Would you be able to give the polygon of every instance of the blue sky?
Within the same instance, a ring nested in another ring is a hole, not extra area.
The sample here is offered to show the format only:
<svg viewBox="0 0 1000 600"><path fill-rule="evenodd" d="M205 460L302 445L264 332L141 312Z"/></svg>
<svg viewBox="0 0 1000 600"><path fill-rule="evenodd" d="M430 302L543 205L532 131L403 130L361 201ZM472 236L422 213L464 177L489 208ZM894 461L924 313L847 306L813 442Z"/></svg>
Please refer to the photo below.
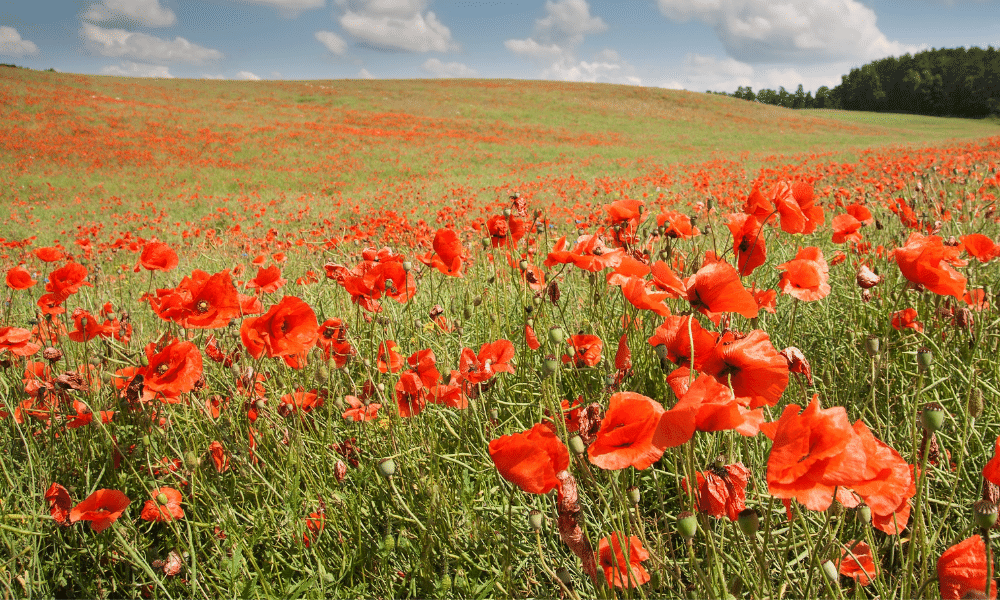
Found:
<svg viewBox="0 0 1000 600"><path fill-rule="evenodd" d="M446 2L439 0L17 0L0 7L0 62L75 73L190 78L265 79L412 78L465 77L593 81L688 89L732 91L738 86L795 88L801 82L807 90L839 84L840 76L870 60L933 47L1000 46L1000 0L535 0Z"/></svg>

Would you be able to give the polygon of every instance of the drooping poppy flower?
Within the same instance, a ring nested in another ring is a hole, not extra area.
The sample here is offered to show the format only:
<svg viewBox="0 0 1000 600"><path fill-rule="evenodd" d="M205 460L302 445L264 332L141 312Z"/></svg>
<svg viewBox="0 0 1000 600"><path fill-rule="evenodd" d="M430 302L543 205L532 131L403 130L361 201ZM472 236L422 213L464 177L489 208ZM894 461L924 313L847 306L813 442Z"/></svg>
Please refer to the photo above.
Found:
<svg viewBox="0 0 1000 600"><path fill-rule="evenodd" d="M696 431L710 432L714 431L735 430L744 435L751 436L755 435L764 417L761 410L750 411L741 406L728 386L724 385L711 375L702 374L686 389L681 389L679 385L686 385L688 376L668 378L668 382L674 390L679 399L676 405L663 414L657 427L657 437L665 447L676 447L690 440Z"/></svg>
<svg viewBox="0 0 1000 600"><path fill-rule="evenodd" d="M833 228L832 243L841 244L848 242L859 242L863 240L860 231L863 223L849 213L844 213L834 217L832 221L832 230Z"/></svg>
<svg viewBox="0 0 1000 600"><path fill-rule="evenodd" d="M543 264L548 267L558 264L566 264L571 263L583 270L594 272L607 268L617 266L625 255L624 250L620 248L611 248L606 245L601 236L604 229L600 229L592 235L583 235L579 237L572 250L565 250L566 242L565 235L558 240L552 252L550 252Z"/></svg>
<svg viewBox="0 0 1000 600"><path fill-rule="evenodd" d="M856 202L845 207L845 211L864 225L870 225L874 223L874 219L869 209L861 203Z"/></svg>
<svg viewBox="0 0 1000 600"><path fill-rule="evenodd" d="M533 327L529 324L525 324L525 340L526 344L529 348L533 350L537 350L541 346Z"/></svg>
<svg viewBox="0 0 1000 600"><path fill-rule="evenodd" d="M915 308L910 307L901 311L896 311L891 314L891 324L895 330L912 329L919 333L924 331L923 323L917 322L918 314Z"/></svg>
<svg viewBox="0 0 1000 600"><path fill-rule="evenodd" d="M776 267L780 271L784 271L777 287L784 293L792 296L801 301L812 301L819 300L829 295L831 288L828 282L829 268L820 249L816 247L807 247L799 250L795 258Z"/></svg>
<svg viewBox="0 0 1000 600"><path fill-rule="evenodd" d="M668 238L677 239L687 239L701 234L697 227L693 227L691 219L688 215L675 211L666 211L657 215L656 221L658 226L661 230L661 235Z"/></svg>
<svg viewBox="0 0 1000 600"><path fill-rule="evenodd" d="M87 342L95 337L109 338L113 336L112 322L108 319L103 323L84 309L78 308L73 311L71 316L73 320L75 328L69 332L68 336L70 340L81 343Z"/></svg>
<svg viewBox="0 0 1000 600"><path fill-rule="evenodd" d="M595 367L601 360L602 356L603 342L600 337L595 335L583 334L576 334L567 339L567 343L574 351L573 355L564 354L561 359L563 363L571 363L578 368L589 367Z"/></svg>
<svg viewBox="0 0 1000 600"><path fill-rule="evenodd" d="M203 362L201 354L197 347L191 342L175 340L157 352L155 341L150 343L145 348L148 363L143 372L143 399L149 401L158 398L167 403L180 403L180 394L191 391L203 373Z"/></svg>
<svg viewBox="0 0 1000 600"><path fill-rule="evenodd" d="M666 447L662 439L656 434L661 416L664 412L662 405L649 397L633 392L619 392L611 396L608 407L595 440L588 448L588 456L592 464L607 470L617 470L632 466L640 470L648 468L662 456Z"/></svg>
<svg viewBox="0 0 1000 600"><path fill-rule="evenodd" d="M151 490L152 499L146 501L140 515L141 519L153 522L167 522L184 518L185 514L181 506L183 498L179 491L170 487L162 487Z"/></svg>
<svg viewBox="0 0 1000 600"><path fill-rule="evenodd" d="M741 213L734 213L726 216L726 224L733 237L733 250L737 260L737 269L740 275L745 276L750 274L759 266L763 265L766 261L767 255L765 241L762 232L762 225L758 219L752 215Z"/></svg>
<svg viewBox="0 0 1000 600"><path fill-rule="evenodd" d="M421 262L436 269L447 276L462 277L464 258L462 243L455 231L449 228L441 228L436 232L432 246L434 251L417 257Z"/></svg>
<svg viewBox="0 0 1000 600"><path fill-rule="evenodd" d="M644 211L644 205L642 201L625 198L603 206L609 215L609 228L616 242L621 246L632 246L637 242L636 233L639 225L647 219L648 213Z"/></svg>
<svg viewBox="0 0 1000 600"><path fill-rule="evenodd" d="M47 263L57 262L63 258L64 254L60 248L56 247L41 247L34 250L35 256L40 260Z"/></svg>
<svg viewBox="0 0 1000 600"><path fill-rule="evenodd" d="M609 587L626 588L633 588L646 583L650 580L650 576L641 563L649 558L649 554L643 547L637 536L628 536L627 540L623 532L614 532L611 536L605 537L600 540L595 558L603 570ZM627 541L628 551L627 558L622 545Z"/></svg>
<svg viewBox="0 0 1000 600"><path fill-rule="evenodd" d="M89 521L93 530L99 533L107 528L120 517L131 502L129 498L121 491L110 489L98 489L73 508L70 513L70 520L72 524L81 521Z"/></svg>
<svg viewBox="0 0 1000 600"><path fill-rule="evenodd" d="M904 277L913 283L922 285L932 292L941 295L948 295L961 298L965 290L966 278L957 272L949 263L957 261L958 247L944 247L940 236L927 236L914 232L908 238L905 245L894 250L894 257Z"/></svg>
<svg viewBox="0 0 1000 600"><path fill-rule="evenodd" d="M560 484L555 475L569 466L569 451L559 439L549 424L539 423L526 431L500 437L491 441L488 448L489 454L501 477L514 484L527 493L543 494L557 488Z"/></svg>
<svg viewBox="0 0 1000 600"><path fill-rule="evenodd" d="M871 550L866 542L853 540L843 547L840 559L836 563L840 575L850 577L863 586L869 585L879 574L878 568L873 559Z"/></svg>
<svg viewBox="0 0 1000 600"><path fill-rule="evenodd" d="M993 258L1000 256L1000 247L991 238L979 233L974 233L965 235L960 238L966 252L982 263L987 263Z"/></svg>
<svg viewBox="0 0 1000 600"><path fill-rule="evenodd" d="M709 254L706 258L706 263L693 275L686 280L687 298L692 307L706 314L728 312L734 312L751 319L759 315L756 301L743 286L735 269L726 262L715 260L713 255Z"/></svg>
<svg viewBox="0 0 1000 600"><path fill-rule="evenodd" d="M515 352L514 345L508 340L503 339L490 343L482 344L478 355L471 349L467 348L463 349L459 358L459 372L461 379L473 385L482 383L492 378L495 373L503 372L512 373L516 371L512 362Z"/></svg>
<svg viewBox="0 0 1000 600"><path fill-rule="evenodd" d="M771 216L774 211L774 203L760 191L760 182L755 182L750 193L747 198L742 209L744 213L753 216L762 223Z"/></svg>
<svg viewBox="0 0 1000 600"><path fill-rule="evenodd" d="M149 242L145 246L140 256L139 265L143 268L150 271L159 271L166 272L176 268L179 262L176 252L166 244L161 242Z"/></svg>
<svg viewBox="0 0 1000 600"><path fill-rule="evenodd" d="M489 218L486 224L487 230L490 235L491 245L494 248L504 246L515 247L527 232L523 221L515 216L494 215Z"/></svg>
<svg viewBox="0 0 1000 600"><path fill-rule="evenodd" d="M713 376L724 385L729 386L738 399L752 409L777 404L788 383L789 372L787 360L775 349L768 335L760 330L754 330L745 335L727 332L719 338L711 354L702 365L702 371Z"/></svg>
<svg viewBox="0 0 1000 600"><path fill-rule="evenodd" d="M31 341L32 334L30 330L13 327L5 326L0 328L0 357L7 353L17 356L24 357L32 355L39 351L41 347L40 345Z"/></svg>
<svg viewBox="0 0 1000 600"><path fill-rule="evenodd" d="M6 285L13 290L22 290L27 289L35 285L37 281L32 279L30 273L22 267L13 267L6 273Z"/></svg>
<svg viewBox="0 0 1000 600"><path fill-rule="evenodd" d="M937 572L940 597L944 600L957 600L970 597L969 592L979 592L985 595L986 589L987 569L986 546L981 536L974 535L948 548L937 561ZM995 600L997 596L996 580L991 580L988 599Z"/></svg>
<svg viewBox="0 0 1000 600"><path fill-rule="evenodd" d="M72 500L66 488L57 483L52 483L45 493L44 498L48 502L51 516L58 524L66 526L70 525L69 519L72 506Z"/></svg>
<svg viewBox="0 0 1000 600"><path fill-rule="evenodd" d="M792 184L785 182L779 182L773 191L772 199L780 217L781 229L787 233L797 233L810 234L820 225L824 222L824 217L822 207L815 204L814 193L811 185L800 182Z"/></svg>
<svg viewBox="0 0 1000 600"><path fill-rule="evenodd" d="M305 360L305 354L316 344L318 324L314 311L305 301L293 296L284 296L280 302L274 305L262 316L244 320L240 331L243 342L252 356L257 360L265 354L272 358L281 357L291 368L303 368Z"/></svg>
<svg viewBox="0 0 1000 600"><path fill-rule="evenodd" d="M246 287L254 290L257 294L270 293L274 293L286 284L287 280L282 277L281 268L277 265L272 265L266 268L259 267L256 276L251 280L246 283Z"/></svg>
<svg viewBox="0 0 1000 600"><path fill-rule="evenodd" d="M347 395L344 399L350 407L342 413L342 418L349 421L362 422L376 420L378 417L378 412L382 405L378 403L368 403L352 395Z"/></svg>
<svg viewBox="0 0 1000 600"><path fill-rule="evenodd" d="M218 473L223 473L229 469L229 455L225 450L221 442L217 441L213 441L209 446L209 452L214 466Z"/></svg>
<svg viewBox="0 0 1000 600"><path fill-rule="evenodd" d="M384 373L391 372L395 373L401 370L404 363L404 359L398 351L398 346L393 340L388 340L379 344L377 359L377 367L380 372Z"/></svg>
<svg viewBox="0 0 1000 600"><path fill-rule="evenodd" d="M699 511L715 518L727 517L732 521L736 521L739 513L746 508L746 487L752 472L741 463L726 465L718 466L706 471L696 473L697 483L696 497ZM687 481L683 480L682 485L687 491Z"/></svg>
<svg viewBox="0 0 1000 600"><path fill-rule="evenodd" d="M428 389L424 384L419 375L413 370L408 370L403 373L395 386L395 396L400 416L406 418L417 416L423 411L426 405Z"/></svg>
<svg viewBox="0 0 1000 600"><path fill-rule="evenodd" d="M851 489L869 506L873 515L873 525L891 535L898 534L907 524L909 513L909 501L916 493L916 480L914 476L914 468L907 463L898 452L880 440L876 439L864 423L860 421L855 422L852 428L856 437L861 443L866 460L865 468L855 473L852 481L844 481L843 486Z"/></svg>

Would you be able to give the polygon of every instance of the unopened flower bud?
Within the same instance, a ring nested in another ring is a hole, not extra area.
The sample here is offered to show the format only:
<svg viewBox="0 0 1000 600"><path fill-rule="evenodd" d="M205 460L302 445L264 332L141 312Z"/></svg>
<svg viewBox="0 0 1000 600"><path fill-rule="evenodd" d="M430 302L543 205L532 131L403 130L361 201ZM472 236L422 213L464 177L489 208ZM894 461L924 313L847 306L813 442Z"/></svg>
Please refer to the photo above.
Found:
<svg viewBox="0 0 1000 600"><path fill-rule="evenodd" d="M508 217L512 216L512 212L510 208L505 208L503 211L503 216Z"/></svg>
<svg viewBox="0 0 1000 600"><path fill-rule="evenodd" d="M528 261L522 259L519 263L519 269L523 271L527 269L529 265Z"/></svg>
<svg viewBox="0 0 1000 600"><path fill-rule="evenodd" d="M378 466L378 470L380 474L387 478L391 478L395 474L396 470L396 464L392 458L386 458L379 461Z"/></svg>
<svg viewBox="0 0 1000 600"><path fill-rule="evenodd" d="M996 504L986 500L979 500L973 504L974 516L974 521L976 526L982 529L989 529L997 522L998 514L998 508Z"/></svg>
<svg viewBox="0 0 1000 600"><path fill-rule="evenodd" d="M466 305L463 309L463 318L466 320L472 319L473 313L472 307Z"/></svg>
<svg viewBox="0 0 1000 600"><path fill-rule="evenodd" d="M627 490L628 497L633 504L639 504L641 496L639 488L636 486L630 486Z"/></svg>
<svg viewBox="0 0 1000 600"><path fill-rule="evenodd" d="M985 407L984 404L983 394L979 388L973 388L970 392L967 404L969 416L975 419L980 417L983 413Z"/></svg>
<svg viewBox="0 0 1000 600"><path fill-rule="evenodd" d="M564 585L568 586L572 586L572 579L569 571L566 567L562 567L562 566L557 568L556 572L557 576Z"/></svg>
<svg viewBox="0 0 1000 600"><path fill-rule="evenodd" d="M936 432L942 427L945 415L943 407L937 403L928 403L923 408L920 415L921 423L924 430L928 432Z"/></svg>
<svg viewBox="0 0 1000 600"><path fill-rule="evenodd" d="M751 508L748 508L743 510L738 514L737 523L743 533L748 536L754 536L759 529L760 523L758 514L756 510Z"/></svg>
<svg viewBox="0 0 1000 600"><path fill-rule="evenodd" d="M185 465L189 470L194 471L200 466L201 460L197 453L191 451L185 452Z"/></svg>
<svg viewBox="0 0 1000 600"><path fill-rule="evenodd" d="M839 587L839 571L836 564L832 560L827 560L822 565L823 574L833 587Z"/></svg>
<svg viewBox="0 0 1000 600"><path fill-rule="evenodd" d="M667 358L668 350L665 344L659 344L654 347L654 351L656 355L660 360L664 360Z"/></svg>
<svg viewBox="0 0 1000 600"><path fill-rule="evenodd" d="M530 528L537 531L541 530L543 522L543 516L541 512L534 509L529 512L528 517L528 523Z"/></svg>
<svg viewBox="0 0 1000 600"><path fill-rule="evenodd" d="M859 522L863 524L867 524L871 523L872 515L870 507L865 504L861 504L863 505L858 506L856 512L856 516Z"/></svg>
<svg viewBox="0 0 1000 600"><path fill-rule="evenodd" d="M693 512L685 511L678 515L677 522L677 532L684 538L690 540L696 535L698 527L697 517Z"/></svg>
<svg viewBox="0 0 1000 600"><path fill-rule="evenodd" d="M557 344L561 343L565 341L565 331L561 327L555 326L549 330L549 338L552 343Z"/></svg>

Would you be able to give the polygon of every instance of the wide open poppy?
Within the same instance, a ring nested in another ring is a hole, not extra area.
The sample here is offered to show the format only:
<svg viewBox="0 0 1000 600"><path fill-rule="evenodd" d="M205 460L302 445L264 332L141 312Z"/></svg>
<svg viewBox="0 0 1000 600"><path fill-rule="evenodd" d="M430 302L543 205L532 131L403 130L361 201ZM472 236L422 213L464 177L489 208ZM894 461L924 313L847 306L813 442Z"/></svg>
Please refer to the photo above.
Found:
<svg viewBox="0 0 1000 600"><path fill-rule="evenodd" d="M191 391L203 373L203 362L201 353L193 343L184 341L175 340L157 352L156 342L150 342L145 349L148 365L143 371L143 400L149 401L158 397L163 401L169 403L178 403L180 394Z"/></svg>
<svg viewBox="0 0 1000 600"><path fill-rule="evenodd" d="M98 489L73 508L70 513L71 524L80 521L89 521L93 530L99 533L107 528L120 517L131 502L129 498L121 491L110 489Z"/></svg>
<svg viewBox="0 0 1000 600"><path fill-rule="evenodd" d="M569 453L567 447L558 439L550 424L540 422L527 431L501 437L490 441L488 451L501 477L516 485L526 493L543 494L559 487L560 483L555 475L569 466Z"/></svg>
<svg viewBox="0 0 1000 600"><path fill-rule="evenodd" d="M940 597L944 600L957 600L970 597L969 592L979 592L985 594L987 574L986 549L983 539L978 535L974 535L950 547L944 551L937 562L937 572ZM995 600L997 596L996 580L990 582L989 599Z"/></svg>
<svg viewBox="0 0 1000 600"><path fill-rule="evenodd" d="M156 290L155 296L147 296L151 308L162 319L172 321L188 329L215 329L227 326L234 318L257 311L253 310L246 304L234 285L229 270L210 275L207 272L195 269L190 276L185 276L176 288Z"/></svg>
<svg viewBox="0 0 1000 600"><path fill-rule="evenodd" d="M600 337L595 335L583 334L576 334L567 339L567 344L574 349L574 353L572 357L568 354L564 354L561 359L563 363L571 363L578 368L589 367L593 367L600 363L602 356L603 342Z"/></svg>
<svg viewBox="0 0 1000 600"><path fill-rule="evenodd" d="M318 337L318 324L314 311L305 301L293 296L284 296L280 302L274 305L262 316L244 320L241 329L241 337L250 354L257 360L266 353L271 358L281 357L291 368L303 368L305 361L305 355L315 344Z"/></svg>
<svg viewBox="0 0 1000 600"><path fill-rule="evenodd" d="M901 311L896 311L891 314L891 323L894 329L899 330L907 329L912 329L918 333L923 332L924 328L923 324L917 321L918 314L915 308L910 307Z"/></svg>
<svg viewBox="0 0 1000 600"><path fill-rule="evenodd" d="M833 228L832 243L841 244L849 241L854 242L859 242L863 240L860 230L863 226L862 222L849 213L844 213L834 217L832 221L832 230Z"/></svg>
<svg viewBox="0 0 1000 600"><path fill-rule="evenodd" d="M84 309L78 308L73 311L71 316L73 320L75 328L69 332L68 336L70 340L81 343L86 342L96 337L108 338L112 337L114 331L112 321L107 320L103 323Z"/></svg>
<svg viewBox="0 0 1000 600"><path fill-rule="evenodd" d="M650 576L640 562L650 559L649 554L643 547L638 537L633 535L627 537L621 532L615 532L610 536L601 538L595 558L603 570L609 587L626 588L632 588L646 583L650 580ZM626 558L623 546L627 542L628 555Z"/></svg>
<svg viewBox="0 0 1000 600"><path fill-rule="evenodd" d="M669 377L668 381L679 399L675 406L663 413L657 428L657 437L665 447L675 447L687 442L696 431L710 432L728 430L736 430L743 435L752 436L756 434L764 417L760 409L750 411L741 406L731 390L710 375L702 374L686 389L678 389L674 383L686 385L688 377Z"/></svg>
<svg viewBox="0 0 1000 600"><path fill-rule="evenodd" d="M658 434L658 426L664 410L661 404L643 395L633 392L621 392L612 395L600 429L594 441L588 448L588 456L592 464L607 470L617 470L632 466L640 470L648 468L662 456L666 448L664 441Z"/></svg>
<svg viewBox="0 0 1000 600"><path fill-rule="evenodd" d="M736 397L744 404L753 409L763 406L774 406L780 399L788 383L789 373L788 362L773 346L768 335L760 330L754 330L745 335L727 332L719 338L711 354L702 365L702 371L713 376L724 385L731 387Z"/></svg>
<svg viewBox="0 0 1000 600"><path fill-rule="evenodd" d="M181 506L183 498L179 491L170 487L162 487L151 490L152 499L146 501L140 515L141 519L154 522L167 522L184 518L185 514Z"/></svg>
<svg viewBox="0 0 1000 600"><path fill-rule="evenodd" d="M30 341L32 336L31 331L20 328L5 326L0 328L0 357L7 353L17 356L23 357L35 354L42 347L38 344Z"/></svg>
<svg viewBox="0 0 1000 600"><path fill-rule="evenodd" d="M64 256L62 249L55 247L41 247L34 250L35 256L40 260L47 263L56 262L62 259Z"/></svg>
<svg viewBox="0 0 1000 600"><path fill-rule="evenodd" d="M429 389L424 384L417 372L413 370L408 370L402 373L395 387L395 396L400 416L406 418L419 415L425 408Z"/></svg>
<svg viewBox="0 0 1000 600"><path fill-rule="evenodd" d="M697 227L693 227L691 219L688 215L675 211L666 211L657 215L656 219L658 227L661 228L661 234L665 237L675 239L687 239L701 234Z"/></svg>
<svg viewBox="0 0 1000 600"><path fill-rule="evenodd" d="M821 206L816 205L813 190L811 185L801 182L790 184L786 182L779 182L772 192L772 199L780 217L781 229L787 233L798 233L809 234L814 232L818 226L824 222L823 210Z"/></svg>
<svg viewBox="0 0 1000 600"><path fill-rule="evenodd" d="M1000 256L1000 247L991 238L979 233L973 233L960 237L961 241L965 250L969 255L974 257L982 263L988 262L995 257Z"/></svg>
<svg viewBox="0 0 1000 600"><path fill-rule="evenodd" d="M711 313L734 312L751 319L759 315L757 303L740 281L739 275L734 268L726 262L717 260L710 252L706 257L706 263L693 275L685 281L687 298L693 307L718 321L718 317Z"/></svg>
<svg viewBox="0 0 1000 600"><path fill-rule="evenodd" d="M37 281L32 279L30 273L22 267L13 267L7 272L5 280L8 287L14 290L22 290L27 289L35 285Z"/></svg>
<svg viewBox="0 0 1000 600"><path fill-rule="evenodd" d="M382 405L378 403L372 403L366 404L363 400L351 395L347 395L344 399L350 407L341 414L342 418L349 421L358 422L372 421L378 419L378 412Z"/></svg>
<svg viewBox="0 0 1000 600"><path fill-rule="evenodd" d="M784 293L802 301L813 301L821 299L829 295L831 288L828 282L829 268L821 250L815 247L801 248L793 260L780 264L776 268L783 273L778 285L779 289Z"/></svg>
<svg viewBox="0 0 1000 600"><path fill-rule="evenodd" d="M494 342L483 344L480 349L478 356L472 349L464 348L459 357L459 372L461 379L473 385L482 383L492 378L494 374L501 372L515 373L515 365L511 362L515 353L514 345L508 340L502 339Z"/></svg>
<svg viewBox="0 0 1000 600"><path fill-rule="evenodd" d="M940 236L927 236L914 232L909 237L904 246L894 249L894 257L904 277L913 283L922 285L932 292L941 295L949 295L961 299L964 293L967 279L957 272L949 263L958 262L959 247L945 247Z"/></svg>
<svg viewBox="0 0 1000 600"><path fill-rule="evenodd" d="M74 262L70 262L65 265L49 273L49 280L45 287L46 291L63 300L67 298L71 295L77 293L82 286L91 286L93 285L84 281L89 273L86 267Z"/></svg>
<svg viewBox="0 0 1000 600"><path fill-rule="evenodd" d="M486 227L490 237L492 247L495 248L503 246L514 248L526 233L525 223L516 216L493 215L486 221Z"/></svg>

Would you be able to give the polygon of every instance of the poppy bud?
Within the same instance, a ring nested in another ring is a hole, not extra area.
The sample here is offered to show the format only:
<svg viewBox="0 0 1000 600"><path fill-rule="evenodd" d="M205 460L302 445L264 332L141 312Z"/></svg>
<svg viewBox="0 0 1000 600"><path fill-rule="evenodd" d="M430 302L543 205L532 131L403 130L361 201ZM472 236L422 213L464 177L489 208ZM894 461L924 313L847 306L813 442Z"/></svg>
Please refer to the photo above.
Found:
<svg viewBox="0 0 1000 600"><path fill-rule="evenodd" d="M983 413L985 407L984 406L983 394L979 388L973 388L970 392L967 404L969 416L975 419L980 417Z"/></svg>
<svg viewBox="0 0 1000 600"><path fill-rule="evenodd" d="M378 470L383 476L387 478L391 478L395 474L396 470L396 466L394 460L391 458L386 458L379 461L378 466Z"/></svg>
<svg viewBox="0 0 1000 600"><path fill-rule="evenodd" d="M549 338L551 342L555 344L559 344L565 341L565 332L562 328L558 326L553 326L549 331Z"/></svg>
<svg viewBox="0 0 1000 600"><path fill-rule="evenodd" d="M631 502L636 505L639 504L641 497L639 488L636 486L631 486L627 489L627 493Z"/></svg>
<svg viewBox="0 0 1000 600"><path fill-rule="evenodd" d="M839 587L839 571L837 565L829 559L822 564L822 569L825 576L833 587Z"/></svg>
<svg viewBox="0 0 1000 600"><path fill-rule="evenodd" d="M677 520L677 530L680 535L687 540L691 539L697 534L698 524L697 517L693 512L685 511L678 515Z"/></svg>
<svg viewBox="0 0 1000 600"><path fill-rule="evenodd" d="M261 398L260 398L255 401L255 407L259 410L265 409L266 403L265 399Z"/></svg>
<svg viewBox="0 0 1000 600"><path fill-rule="evenodd" d="M989 529L997 522L998 514L998 509L997 505L987 500L979 500L973 504L974 516L974 521L977 527L984 529Z"/></svg>
<svg viewBox="0 0 1000 600"><path fill-rule="evenodd" d="M317 382L321 383L325 383L329 380L330 374L329 369L324 365L322 365L317 368L316 374L316 378Z"/></svg>
<svg viewBox="0 0 1000 600"><path fill-rule="evenodd" d="M498 413L497 409L493 408L491 408L488 413L489 419L494 422L498 421Z"/></svg>
<svg viewBox="0 0 1000 600"><path fill-rule="evenodd" d="M841 516L844 512L844 505L835 499L834 499L829 506L826 511L831 517L837 517Z"/></svg>
<svg viewBox="0 0 1000 600"><path fill-rule="evenodd" d="M503 211L503 216L508 217L510 217L512 213L511 209L509 208L505 208Z"/></svg>
<svg viewBox="0 0 1000 600"><path fill-rule="evenodd" d="M865 524L869 524L871 521L872 515L870 507L866 504L862 504L857 507L856 513L856 517L860 523Z"/></svg>
<svg viewBox="0 0 1000 600"><path fill-rule="evenodd" d="M88 363L93 366L100 366L102 363L102 357L98 356L94 355L96 356L90 356L88 359Z"/></svg>
<svg viewBox="0 0 1000 600"><path fill-rule="evenodd" d="M748 508L743 510L738 514L737 523L743 533L748 536L754 536L759 529L760 523L758 514L756 510L751 508Z"/></svg>
<svg viewBox="0 0 1000 600"><path fill-rule="evenodd" d="M870 290L862 290L861 294L861 298L863 302L868 303L871 299L872 295Z"/></svg>
<svg viewBox="0 0 1000 600"><path fill-rule="evenodd" d="M577 455L582 455L586 450L586 446L581 436L579 435L573 435L569 440L569 448Z"/></svg>
<svg viewBox="0 0 1000 600"><path fill-rule="evenodd" d="M569 571L566 567L562 567L562 566L557 568L556 572L557 576L562 583L568 587L572 587L572 579Z"/></svg>
<svg viewBox="0 0 1000 600"><path fill-rule="evenodd" d="M169 500L168 496L165 493L161 492L156 497L157 504L164 505L168 504Z"/></svg>
<svg viewBox="0 0 1000 600"><path fill-rule="evenodd" d="M943 424L945 414L942 406L937 403L928 403L923 408L920 415L921 423L924 430L931 433L940 430Z"/></svg>
<svg viewBox="0 0 1000 600"><path fill-rule="evenodd" d="M396 542L396 546L401 552L406 553L413 547L409 539L405 534L405 532L400 532Z"/></svg>
<svg viewBox="0 0 1000 600"><path fill-rule="evenodd" d="M528 523L530 528L538 532L542 527L543 521L543 516L541 512L533 509L529 512L528 517Z"/></svg>
<svg viewBox="0 0 1000 600"><path fill-rule="evenodd" d="M917 351L917 361L921 371L925 371L929 370L933 362L933 355L929 348L923 347Z"/></svg>
<svg viewBox="0 0 1000 600"><path fill-rule="evenodd" d="M468 320L472 318L473 314L472 308L468 306L465 306L463 310L463 319Z"/></svg>
<svg viewBox="0 0 1000 600"><path fill-rule="evenodd" d="M522 259L519 263L519 267L522 271L527 269L529 265L527 261Z"/></svg>
<svg viewBox="0 0 1000 600"><path fill-rule="evenodd" d="M200 457L193 451L189 451L185 453L185 465L189 470L193 471L197 469L200 465L201 461Z"/></svg>
<svg viewBox="0 0 1000 600"><path fill-rule="evenodd" d="M385 392L386 387L384 383L380 383L376 385L376 388L380 394L384 394Z"/></svg>
<svg viewBox="0 0 1000 600"><path fill-rule="evenodd" d="M880 339L873 335L869 335L865 341L865 349L869 356L873 358L878 355L880 348Z"/></svg>

